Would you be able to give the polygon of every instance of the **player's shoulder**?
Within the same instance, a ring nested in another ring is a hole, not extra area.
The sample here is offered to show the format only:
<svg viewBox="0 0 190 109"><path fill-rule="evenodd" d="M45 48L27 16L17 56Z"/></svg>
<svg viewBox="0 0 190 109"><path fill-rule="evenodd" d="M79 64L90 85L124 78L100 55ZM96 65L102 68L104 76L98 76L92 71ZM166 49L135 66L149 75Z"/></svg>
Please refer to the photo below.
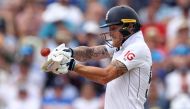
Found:
<svg viewBox="0 0 190 109"><path fill-rule="evenodd" d="M146 44L145 42L141 41L137 41L135 42L130 44L124 48L123 53L128 53L128 52L132 53L138 58L144 58L148 56L149 57L151 57L150 50Z"/></svg>
<svg viewBox="0 0 190 109"><path fill-rule="evenodd" d="M123 49L128 50L129 50L129 49L133 51L140 51L138 52L144 51L149 49L147 49L148 47L145 42L141 41L135 41L135 42L130 44Z"/></svg>
<svg viewBox="0 0 190 109"><path fill-rule="evenodd" d="M134 47L141 46L142 47L146 45L144 39L144 35L143 37L142 31L139 31L137 32L128 38L124 43L124 47Z"/></svg>

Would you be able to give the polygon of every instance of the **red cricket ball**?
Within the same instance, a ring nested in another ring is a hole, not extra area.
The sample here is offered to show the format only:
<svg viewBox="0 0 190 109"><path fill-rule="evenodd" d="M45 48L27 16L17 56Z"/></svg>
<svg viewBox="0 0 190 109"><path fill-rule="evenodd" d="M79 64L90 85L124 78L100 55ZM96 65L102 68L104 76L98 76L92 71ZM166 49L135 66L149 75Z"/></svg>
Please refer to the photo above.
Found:
<svg viewBox="0 0 190 109"><path fill-rule="evenodd" d="M40 50L42 51L40 52L43 57L45 57L49 55L50 53L50 49L48 48L44 48Z"/></svg>

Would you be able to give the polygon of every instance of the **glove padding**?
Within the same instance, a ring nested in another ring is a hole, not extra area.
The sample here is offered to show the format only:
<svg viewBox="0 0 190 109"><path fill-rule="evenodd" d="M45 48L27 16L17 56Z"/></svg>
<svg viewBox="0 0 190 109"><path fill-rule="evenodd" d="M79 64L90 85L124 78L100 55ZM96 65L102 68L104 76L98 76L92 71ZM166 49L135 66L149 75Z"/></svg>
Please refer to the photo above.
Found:
<svg viewBox="0 0 190 109"><path fill-rule="evenodd" d="M69 72L67 71L72 71L75 65L75 61L72 57L73 51L72 53L72 49L65 47L65 44L61 44L61 45L57 47L48 55L48 59L47 60L44 64L42 68L44 72L52 72L56 74L65 74Z"/></svg>
<svg viewBox="0 0 190 109"><path fill-rule="evenodd" d="M65 47L65 44L64 43L60 45L54 49L53 50L50 54L49 56L48 54L48 58L52 57L50 55L54 54L55 55L59 55L57 54L64 52L62 51L66 52L64 53L66 56L73 57L73 50L70 48Z"/></svg>

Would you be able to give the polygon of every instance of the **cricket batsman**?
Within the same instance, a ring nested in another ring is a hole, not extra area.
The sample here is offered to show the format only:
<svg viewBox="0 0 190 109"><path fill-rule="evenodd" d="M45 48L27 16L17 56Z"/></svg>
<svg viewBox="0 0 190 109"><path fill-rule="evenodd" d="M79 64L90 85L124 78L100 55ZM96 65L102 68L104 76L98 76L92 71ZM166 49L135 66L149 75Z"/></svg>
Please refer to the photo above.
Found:
<svg viewBox="0 0 190 109"><path fill-rule="evenodd" d="M105 19L107 23L99 27L102 28L108 27L110 31L100 34L100 36L104 37L108 45L102 45L91 47L84 46L80 46L75 48L68 48L63 44L60 45L52 51L49 55L47 61L43 64L43 69L46 73L50 71L56 74L65 74L70 72L68 71L74 71L81 76L89 79L98 83L106 85L105 102L105 109L144 109L144 104L146 100L151 80L151 70L152 62L150 50L144 40L142 32L140 29L141 25L137 14L131 7L122 5L111 8L107 13ZM88 66L83 65L75 62L75 60L81 61L94 60L99 60L105 58L110 58L111 56L112 60L111 62L107 67L103 68Z"/></svg>

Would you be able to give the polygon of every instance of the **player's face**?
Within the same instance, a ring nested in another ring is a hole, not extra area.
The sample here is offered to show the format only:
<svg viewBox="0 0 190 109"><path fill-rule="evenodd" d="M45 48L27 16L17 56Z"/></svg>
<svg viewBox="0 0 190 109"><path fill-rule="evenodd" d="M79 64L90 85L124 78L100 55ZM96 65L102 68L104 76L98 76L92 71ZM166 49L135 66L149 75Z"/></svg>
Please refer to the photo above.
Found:
<svg viewBox="0 0 190 109"><path fill-rule="evenodd" d="M121 33L119 31L121 28L121 26L113 25L109 27L110 35L112 39L112 46L116 47L120 47L122 43L123 37Z"/></svg>

